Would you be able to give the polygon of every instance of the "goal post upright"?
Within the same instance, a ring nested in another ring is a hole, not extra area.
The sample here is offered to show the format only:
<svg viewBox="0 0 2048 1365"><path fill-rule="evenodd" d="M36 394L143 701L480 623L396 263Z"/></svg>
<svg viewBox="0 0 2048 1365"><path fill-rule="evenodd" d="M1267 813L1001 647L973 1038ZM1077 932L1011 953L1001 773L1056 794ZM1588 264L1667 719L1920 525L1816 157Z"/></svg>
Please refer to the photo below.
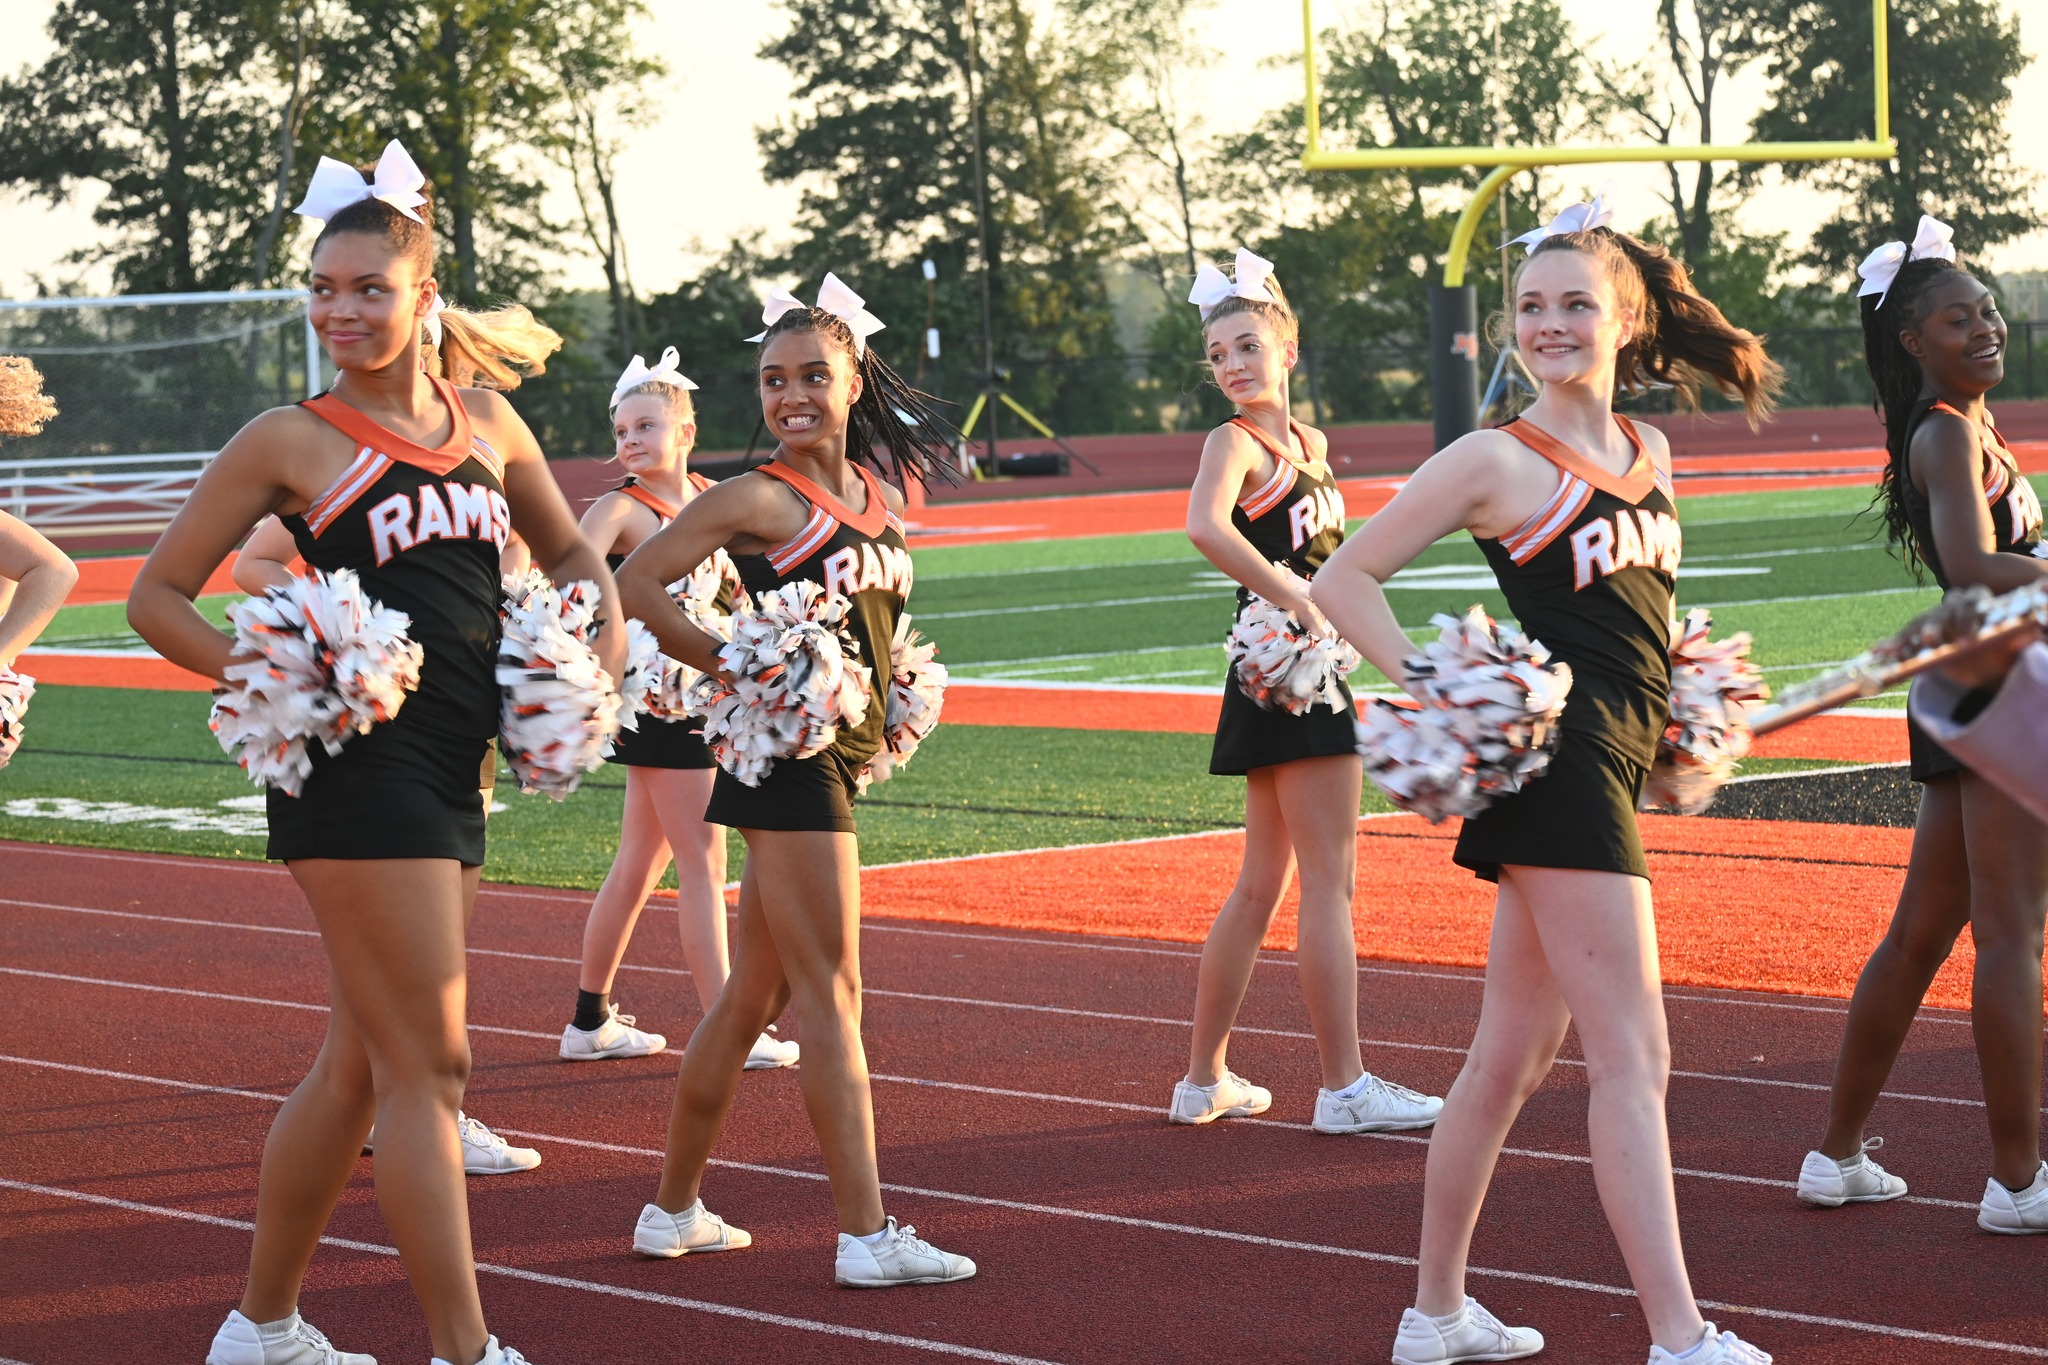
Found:
<svg viewBox="0 0 2048 1365"><path fill-rule="evenodd" d="M1440 282L1431 287L1429 356L1436 449L1477 427L1480 399L1477 289L1465 283L1467 258L1484 214L1510 178L1522 170L1569 165L1727 161L1753 163L1847 160L1882 161L1895 159L1898 147L1890 132L1888 88L1888 0L1871 0L1873 28L1873 135L1869 140L1681 145L1658 143L1619 145L1388 147L1328 150L1321 145L1319 90L1315 51L1314 0L1302 0L1305 146L1300 165L1309 172L1490 168L1458 219L1450 241Z"/></svg>

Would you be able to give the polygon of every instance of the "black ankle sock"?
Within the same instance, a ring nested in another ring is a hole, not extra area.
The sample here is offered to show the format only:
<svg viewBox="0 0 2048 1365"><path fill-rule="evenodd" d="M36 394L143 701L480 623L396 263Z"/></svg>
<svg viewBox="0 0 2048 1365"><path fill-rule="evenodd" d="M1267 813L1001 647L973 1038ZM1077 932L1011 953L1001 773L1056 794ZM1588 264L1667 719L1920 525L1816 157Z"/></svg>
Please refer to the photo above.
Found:
<svg viewBox="0 0 2048 1365"><path fill-rule="evenodd" d="M580 989L577 993L577 1002L573 1025L580 1030L593 1031L606 1022L609 1016L608 1001L608 992L592 992Z"/></svg>

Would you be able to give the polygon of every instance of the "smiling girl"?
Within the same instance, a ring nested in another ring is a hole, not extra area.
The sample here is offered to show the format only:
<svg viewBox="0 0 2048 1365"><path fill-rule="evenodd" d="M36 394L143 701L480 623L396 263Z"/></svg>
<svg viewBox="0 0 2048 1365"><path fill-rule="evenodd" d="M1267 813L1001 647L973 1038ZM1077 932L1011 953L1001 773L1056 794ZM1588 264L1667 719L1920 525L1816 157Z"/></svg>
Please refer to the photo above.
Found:
<svg viewBox="0 0 2048 1365"><path fill-rule="evenodd" d="M913 582L897 491L869 472L883 446L900 477L919 477L948 457L942 418L865 344L882 325L836 276L828 275L814 309L778 290L765 313L757 370L763 421L778 443L769 464L704 491L633 553L619 571L627 608L656 634L665 653L706 673L720 673L719 641L692 625L664 588L722 548L730 554L748 591L757 597L799 581L847 597L858 661L874 671L875 694L860 724L839 726L834 744L807 759L779 759L757 788L720 769L704 819L739 829L749 849L740 888L731 977L683 1052L660 1186L634 1229L635 1252L661 1258L748 1246L752 1238L705 1210L699 1191L710 1151L726 1121L749 1050L786 1005L794 1005L804 1049L799 1077L812 1127L819 1140L838 1218L837 1283L862 1288L958 1281L976 1273L972 1260L936 1249L885 1213L877 1170L872 1099L860 1031L859 856L852 805L861 772L881 746L893 635Z"/></svg>
<svg viewBox="0 0 2048 1365"><path fill-rule="evenodd" d="M1682 1255L1664 1107L1669 1051L1648 875L1634 813L1670 708L1669 634L1680 545L1665 438L1612 412L1614 392L1668 383L1689 400L1704 379L1743 401L1753 422L1766 412L1780 375L1755 336L1731 326L1663 250L1606 228L1599 206L1580 206L1538 232L1514 285L1516 345L1543 389L1521 420L1460 438L1426 462L1388 505L1334 553L1315 582L1314 601L1368 660L1405 687L1413 646L1389 606L1383 584L1441 537L1465 530L1478 542L1521 629L1571 666L1574 681L1549 771L1463 825L1453 858L1498 887L1478 1030L1432 1135L1427 1164L1416 1305L1403 1314L1392 1359L1399 1365L1521 1358L1543 1349L1540 1332L1504 1326L1465 1292L1465 1268L1481 1205L1510 1125L1551 1068L1568 1025L1576 1022L1587 1068L1594 1181L1651 1331L1650 1362L1754 1365L1771 1357L1701 1320Z"/></svg>
<svg viewBox="0 0 2048 1365"><path fill-rule="evenodd" d="M1318 1047L1321 1077L1312 1126L1325 1134L1420 1129L1433 1123L1442 1102L1365 1072L1359 1045L1356 942L1353 926L1356 830L1362 780L1350 693L1340 683L1341 704L1317 703L1302 713L1260 708L1232 674L1226 686L1209 771L1246 777L1245 857L1235 886L1208 933L1199 970L1188 1073L1175 1087L1168 1118L1184 1125L1261 1113L1271 1105L1272 1095L1226 1069L1229 1035L1268 929L1297 866L1300 874L1299 975ZM1306 585L1344 536L1344 500L1331 471L1324 435L1291 419L1288 376L1298 357L1298 325L1268 261L1241 249L1233 283L1211 265L1199 275L1189 300L1201 308L1211 376L1238 410L1205 444L1189 507L1187 534L1204 556L1237 583L1240 613L1255 595L1284 608L1313 633L1325 627Z"/></svg>
<svg viewBox="0 0 2048 1365"><path fill-rule="evenodd" d="M129 621L158 653L201 675L222 679L235 648L192 604L211 572L263 517L277 513L312 569L355 571L367 595L405 614L424 655L418 687L394 718L351 740L338 755L316 752L301 796L269 791L270 857L284 861L309 901L330 960L327 1035L310 1072L279 1111L264 1147L247 1290L214 1339L208 1365L371 1365L371 1357L337 1351L296 1312L301 1282L374 1120L379 1135L375 1177L379 1207L422 1310L438 1365L518 1365L524 1358L487 1332L477 1288L456 1120L469 1072L464 938L484 854L484 810L476 775L497 725L498 555L512 529L557 579L596 582L602 618L618 619L609 570L581 536L530 432L500 393L451 385L422 372L421 330L436 297L430 196L418 170L395 142L367 175L324 157L300 213L325 221L312 252L310 320L339 375L329 393L257 416L215 458L141 570L129 601ZM622 663L622 632L597 633L599 656L615 677Z"/></svg>
<svg viewBox="0 0 2048 1365"><path fill-rule="evenodd" d="M575 1016L563 1031L559 1055L574 1062L651 1055L667 1046L664 1036L639 1030L608 996L638 916L672 856L677 868L679 925L685 963L702 1008L708 1012L728 977L725 900L726 841L724 827L702 819L717 769L697 720L644 717L636 730L622 730L608 759L626 769L625 803L618 851L586 921ZM651 369L636 354L611 396L616 460L628 473L620 486L595 500L580 522L582 531L616 571L630 553L672 521L713 482L685 467L697 433L690 381L677 370L678 352L671 346ZM698 564L690 575L701 608L729 616L734 599L721 554ZM799 1048L764 1030L747 1056L747 1070L772 1069L796 1064Z"/></svg>
<svg viewBox="0 0 2048 1365"><path fill-rule="evenodd" d="M2048 829L1994 785L1958 763L1909 718L1911 777L1922 786L1919 813L1906 875L1891 925L1862 972L1852 998L1821 1145L1806 1157L1797 1186L1800 1199L1821 1207L1898 1199L1908 1187L1864 1154L1881 1144L1863 1131L1926 991L1967 923L1976 947L1971 1013L1992 1144L1992 1169L1978 1215L1980 1228L2006 1234L2048 1234L2048 1167L2040 1153L2043 931L2048 914ZM1874 251L1860 269L1866 359L1885 427L1888 458L1879 493L1890 540L1916 570L1923 564L1944 590L1974 586L2001 593L2048 578L2048 561L2032 557L2042 538L2041 505L1995 425L1984 399L2004 377L2007 327L1988 288L1956 263L1948 226L1924 216L1912 247L1896 241Z"/></svg>

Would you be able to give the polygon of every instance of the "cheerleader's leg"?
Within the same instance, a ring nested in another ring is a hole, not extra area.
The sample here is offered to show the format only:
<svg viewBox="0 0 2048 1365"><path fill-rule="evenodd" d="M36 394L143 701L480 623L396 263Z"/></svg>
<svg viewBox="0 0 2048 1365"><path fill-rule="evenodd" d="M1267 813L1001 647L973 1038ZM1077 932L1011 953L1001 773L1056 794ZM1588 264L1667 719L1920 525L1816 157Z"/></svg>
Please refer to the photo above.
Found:
<svg viewBox="0 0 2048 1365"><path fill-rule="evenodd" d="M1187 1080L1197 1086L1215 1086L1224 1072L1229 1036L1270 925L1294 871L1294 850L1276 790L1275 768L1255 768L1247 775L1244 856L1237 880L1206 937L1200 964Z"/></svg>
<svg viewBox="0 0 2048 1365"><path fill-rule="evenodd" d="M1357 946L1353 915L1356 881L1357 816L1362 784L1362 764L1355 754L1301 759L1272 768L1275 791L1297 864L1300 888L1298 967L1303 994L1317 1042L1324 1089L1338 1092L1358 1082L1364 1071L1359 1039Z"/></svg>
<svg viewBox="0 0 2048 1365"><path fill-rule="evenodd" d="M1970 875L1970 920L1976 952L1972 997L1972 1024L1983 1082L1993 1150L1993 1177L2012 1191L2030 1187L2041 1169L2040 1112L2043 1041L2042 974L2044 915L2048 915L2048 828L1990 783L1968 770L1961 774L1962 807Z"/></svg>

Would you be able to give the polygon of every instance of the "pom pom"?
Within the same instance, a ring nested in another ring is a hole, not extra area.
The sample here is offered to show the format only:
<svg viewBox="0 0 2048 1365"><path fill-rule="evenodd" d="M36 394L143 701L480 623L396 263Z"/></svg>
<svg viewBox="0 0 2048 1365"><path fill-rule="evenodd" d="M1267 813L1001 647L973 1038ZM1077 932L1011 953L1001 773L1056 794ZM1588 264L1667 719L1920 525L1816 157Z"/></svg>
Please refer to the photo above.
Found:
<svg viewBox="0 0 2048 1365"><path fill-rule="evenodd" d="M522 580L508 580L502 609L503 631L496 672L501 691L500 730L508 762L522 790L560 801L576 789L583 774L602 765L603 753L618 728L621 699L588 642L597 604L596 584L584 580L559 589L536 568Z"/></svg>
<svg viewBox="0 0 2048 1365"><path fill-rule="evenodd" d="M1342 710L1347 703L1341 684L1360 663L1360 654L1325 624L1321 632L1311 633L1290 611L1255 594L1238 616L1226 637L1226 653L1239 689L1263 709L1302 714L1318 703ZM1306 591L1306 581L1288 571L1287 577Z"/></svg>
<svg viewBox="0 0 2048 1365"><path fill-rule="evenodd" d="M935 661L937 647L911 628L909 614L899 616L892 644L891 679L887 695L883 745L865 766L859 784L862 791L872 783L885 781L909 759L938 723L948 680L947 666Z"/></svg>
<svg viewBox="0 0 2048 1365"><path fill-rule="evenodd" d="M1711 613L1694 607L1674 631L1670 653L1673 667L1670 715L1643 794L1642 808L1669 808L1687 816L1701 813L1709 806L1749 748L1752 737L1745 705L1767 699L1770 691L1749 656L1752 640L1747 631L1710 643Z"/></svg>
<svg viewBox="0 0 2048 1365"><path fill-rule="evenodd" d="M35 690L33 678L0 665L0 767L6 766L21 742L26 710Z"/></svg>
<svg viewBox="0 0 2048 1365"><path fill-rule="evenodd" d="M755 606L733 614L729 641L719 653L730 684L717 675L701 675L690 688L688 712L703 718L704 739L722 768L749 786L759 786L777 759L810 757L834 743L840 725L857 725L865 718L872 693L872 671L859 661L858 646L846 629L851 602L808 581L798 581L763 596Z"/></svg>
<svg viewBox="0 0 2048 1365"><path fill-rule="evenodd" d="M409 617L368 599L353 571L343 569L326 576L317 571L229 607L239 661L224 670L229 686L215 697L209 724L221 744L256 781L298 796L313 764L306 745L315 740L330 754L339 753L346 740L397 714L407 694L417 688L424 651L408 637Z"/></svg>
<svg viewBox="0 0 2048 1365"><path fill-rule="evenodd" d="M1423 695L1420 707L1377 702L1358 723L1358 742L1367 773L1397 806L1437 823L1452 816L1472 817L1545 772L1557 741L1557 725L1573 681L1568 664L1551 662L1548 650L1514 630L1497 624L1476 605L1462 618L1435 616L1441 636L1405 664Z"/></svg>

